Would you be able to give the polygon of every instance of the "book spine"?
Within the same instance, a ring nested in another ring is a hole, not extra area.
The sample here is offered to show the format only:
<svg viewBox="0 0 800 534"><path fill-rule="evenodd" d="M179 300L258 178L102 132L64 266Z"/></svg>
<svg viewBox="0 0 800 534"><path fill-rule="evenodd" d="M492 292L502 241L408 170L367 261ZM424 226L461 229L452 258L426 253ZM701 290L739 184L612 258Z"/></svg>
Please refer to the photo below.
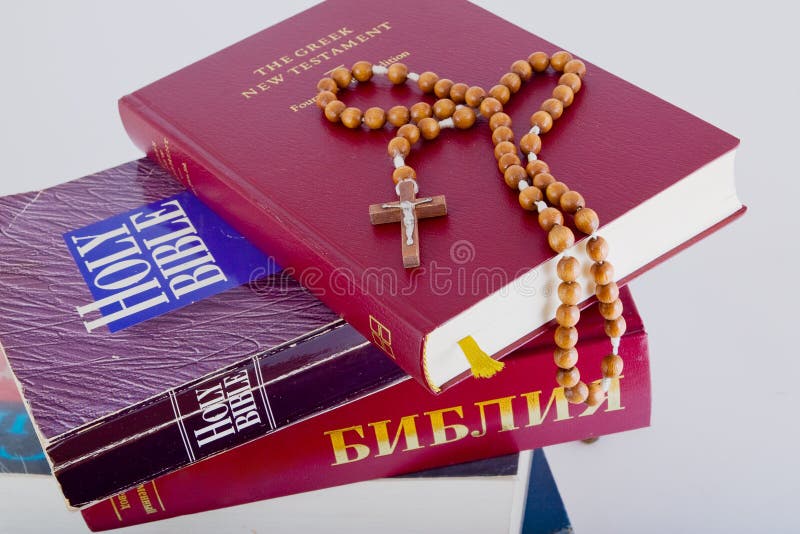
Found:
<svg viewBox="0 0 800 534"><path fill-rule="evenodd" d="M140 408L120 414L101 425L93 425L51 444L46 450L54 466L53 473L70 505L79 508L141 484L158 476L236 447L314 415L321 409L336 407L402 378L402 372L388 360L377 355L375 349L354 330L343 322L283 349L263 353L156 397ZM264 376L269 368L263 363L276 353L291 366L292 372L276 377Z"/></svg>
<svg viewBox="0 0 800 534"><path fill-rule="evenodd" d="M163 167L251 242L271 255L313 294L332 309L344 311L341 317L387 354L407 373L432 392L438 391L427 382L423 365L424 340L426 324L422 318L414 325L403 319L356 281L365 279L361 274L339 267L350 264L339 256L336 244L326 243L310 229L299 223L279 206L264 200L256 204L252 199L263 197L248 189L246 180L241 179L210 150L205 149L186 132L173 125L163 113L134 93L123 97L119 103L120 115L129 137L153 160ZM392 318L391 328L387 328L382 322L383 318Z"/></svg>
<svg viewBox="0 0 800 534"><path fill-rule="evenodd" d="M554 386L553 367L550 349L520 351L505 360L510 369L489 381L468 381L437 396L428 395L409 379L377 393L201 463L161 477L82 511L85 521L92 530L105 530L376 478L401 474L647 426L650 418L650 381L646 333L641 330L627 334L621 341L627 358L623 375L612 382L607 400L595 407L568 404L562 388ZM599 363L608 350L607 340L597 338L578 343L587 381L600 378Z"/></svg>

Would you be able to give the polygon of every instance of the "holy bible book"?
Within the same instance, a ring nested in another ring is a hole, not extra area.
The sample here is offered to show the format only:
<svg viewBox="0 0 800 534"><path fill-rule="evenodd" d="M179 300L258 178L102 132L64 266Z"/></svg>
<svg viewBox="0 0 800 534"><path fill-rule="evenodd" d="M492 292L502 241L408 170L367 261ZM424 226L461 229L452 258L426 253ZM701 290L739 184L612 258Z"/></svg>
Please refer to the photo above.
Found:
<svg viewBox="0 0 800 534"><path fill-rule="evenodd" d="M400 224L370 225L369 205L397 200L387 148L394 129L350 129L328 122L314 102L317 82L334 68L365 60L384 67L402 61L413 72L435 71L440 77L488 88L494 86L513 62L539 50L552 54L560 48L463 0L391 2L333 0L314 7L121 98L120 110L125 129L137 144L257 246L271 254L303 284L431 391L440 391L468 373L469 364L458 342L470 336L484 352L498 359L540 332L557 308L555 260L535 216L519 208L517 193L508 189L498 171L489 129L484 118L470 130L443 130L434 143L415 145L408 160L419 176L420 196L446 195L447 215L418 221L421 265L413 270L402 267ZM588 62L586 76L574 102L543 139L542 157L556 176L581 192L603 223L598 233L611 243L610 261L622 283L743 213L733 181L734 150L739 141L709 124ZM364 109L435 100L411 84L392 86L385 76L374 76L372 82L341 91L344 103ZM534 76L506 106L517 140L529 130L529 117L558 85L555 72ZM587 299L595 288L587 273L581 280ZM585 239L578 241L572 253L585 258Z"/></svg>

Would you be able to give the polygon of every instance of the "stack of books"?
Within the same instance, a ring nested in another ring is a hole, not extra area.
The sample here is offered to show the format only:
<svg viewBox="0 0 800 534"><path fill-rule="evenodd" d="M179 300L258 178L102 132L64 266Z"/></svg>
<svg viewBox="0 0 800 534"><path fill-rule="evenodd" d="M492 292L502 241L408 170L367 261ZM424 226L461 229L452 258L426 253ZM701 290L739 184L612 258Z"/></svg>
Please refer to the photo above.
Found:
<svg viewBox="0 0 800 534"><path fill-rule="evenodd" d="M544 446L648 426L651 402L647 335L628 289L620 291L627 327L619 345L626 362L623 375L612 380L600 406L571 405L556 381L552 353L557 276L546 236L500 184L486 125L463 132L447 132L418 159L426 191L447 191L449 216L422 224L423 265L408 271L398 259L397 228L370 227L365 208L389 192L385 148L391 131L348 131L328 123L313 103L316 81L332 69L366 58L384 66L400 61L489 88L513 61L540 49L553 53L559 48L464 1L406 3L402 18L391 4L334 0L317 6L120 99L120 112L127 131L148 157L47 189L0 199L0 342L30 419L22 418L33 429L68 508L79 510L91 530L103 530L169 519L176 529L200 523L229 528L235 511L208 511L262 501L251 519L266 527L276 518L303 531L315 520L342 531L372 531L388 513L398 531L462 524L474 531L519 531L537 496L553 495L553 485L529 483L547 470L541 455L524 452ZM583 192L605 223L600 230L614 245L612 257L621 284L744 213L733 186L733 154L738 140L591 64L579 97L547 138L547 162ZM589 294L583 304L579 348L584 382L600 381L600 362L610 349L603 318ZM527 84L507 107L520 137L527 129L527 116L551 92L555 74ZM349 95L359 106L409 104L420 96L408 87L381 87L384 79ZM490 379L472 379L458 340L468 337L506 368ZM502 35L502 45L476 49L459 45L466 34L474 42L495 42ZM409 504L425 516L400 517ZM437 31L440 20L450 20L448 32ZM577 241L575 254L585 254L585 241ZM336 514L351 518L333 527Z"/></svg>

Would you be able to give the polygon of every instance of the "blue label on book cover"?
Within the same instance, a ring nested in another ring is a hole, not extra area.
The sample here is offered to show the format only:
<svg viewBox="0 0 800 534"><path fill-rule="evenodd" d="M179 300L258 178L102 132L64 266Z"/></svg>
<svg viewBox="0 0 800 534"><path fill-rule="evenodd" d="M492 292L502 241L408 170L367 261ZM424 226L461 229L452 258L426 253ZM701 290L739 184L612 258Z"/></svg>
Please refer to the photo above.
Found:
<svg viewBox="0 0 800 534"><path fill-rule="evenodd" d="M255 247L188 191L66 233L63 237L89 289L94 300L76 308L89 333L105 326L114 332L192 303L230 288L279 271L273 260Z"/></svg>

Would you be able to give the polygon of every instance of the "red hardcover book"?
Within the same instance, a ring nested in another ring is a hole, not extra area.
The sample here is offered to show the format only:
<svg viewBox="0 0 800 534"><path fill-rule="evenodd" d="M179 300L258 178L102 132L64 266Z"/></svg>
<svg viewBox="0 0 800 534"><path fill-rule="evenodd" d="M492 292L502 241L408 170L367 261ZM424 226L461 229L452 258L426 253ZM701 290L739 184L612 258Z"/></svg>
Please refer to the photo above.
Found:
<svg viewBox="0 0 800 534"><path fill-rule="evenodd" d="M466 375L469 365L457 342L470 335L486 353L500 358L541 331L558 306L553 255L534 217L518 207L517 195L502 183L485 120L467 131L445 130L434 143L415 145L409 160L420 177L420 195L447 194L448 216L420 221L421 267L406 270L401 263L397 225L371 226L367 206L395 197L386 147L394 130L350 130L328 122L313 103L317 81L332 69L364 59L385 66L400 60L416 73L431 70L444 77L488 88L495 84L513 62L539 49L551 54L560 48L463 0L408 0L399 12L394 1L371 2L368 8L355 0L336 0L320 4L120 99L123 124L134 141L257 246L269 251L318 297L396 360L403 369L431 390L438 391ZM604 223L599 232L610 241L617 278L623 282L742 213L733 182L733 151L739 142L735 138L588 62L588 71L574 102L545 137L541 156L557 176L582 193ZM382 76L342 96L348 105L385 107L434 99L408 84L395 88ZM517 139L528 130L528 119L557 83L557 75L549 72L525 84L504 109L512 116ZM578 240L572 253L583 256L585 240ZM581 281L590 296L594 287L587 274Z"/></svg>
<svg viewBox="0 0 800 534"><path fill-rule="evenodd" d="M390 476L647 426L650 418L650 384L647 337L628 290L622 292L629 328L621 343L626 356L624 374L613 382L607 400L597 407L569 405L560 387L554 387L552 352L545 338L535 340L506 359L509 370L488 381L469 381L434 397L408 379L377 393L222 454L158 478L139 487L82 510L85 520L92 530L104 530L381 477ZM608 353L602 318L594 305L585 313L587 335L578 343L587 380L599 379L599 361Z"/></svg>

